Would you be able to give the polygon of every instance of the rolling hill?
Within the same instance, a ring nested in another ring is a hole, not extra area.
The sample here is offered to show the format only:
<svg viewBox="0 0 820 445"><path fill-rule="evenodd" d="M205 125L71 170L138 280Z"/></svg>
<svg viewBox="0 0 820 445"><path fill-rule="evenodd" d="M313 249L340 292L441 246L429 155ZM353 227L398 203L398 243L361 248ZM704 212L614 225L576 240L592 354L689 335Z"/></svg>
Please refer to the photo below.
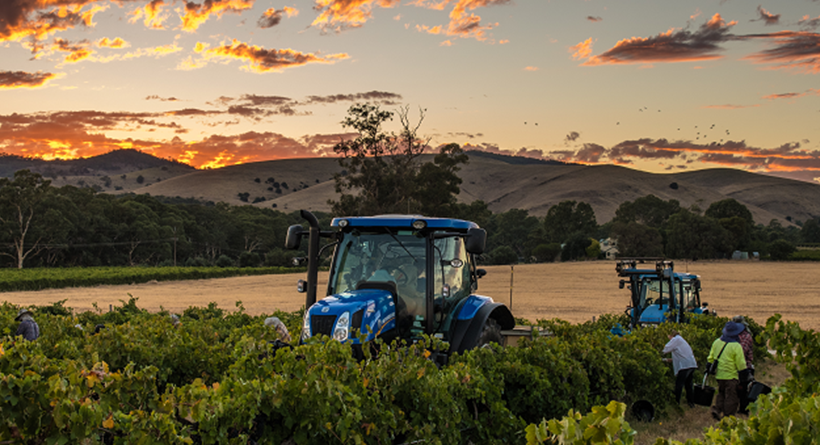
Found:
<svg viewBox="0 0 820 445"><path fill-rule="evenodd" d="M732 197L748 207L757 223L767 224L775 218L785 225L820 216L820 185L731 169L711 169L671 174L654 174L614 165L585 166L476 152L470 152L470 162L459 172L463 181L459 198L461 202L486 201L492 211L501 212L516 208L527 210L531 215L542 216L555 204L567 200L590 203L600 224L611 220L620 204L651 194L665 200L676 199L685 207L695 205L705 210L712 202ZM62 169L69 175L51 175L55 187L66 184L90 186L108 193L134 192L228 203L234 205L248 204L285 211L304 209L329 211L328 200L336 197L332 175L342 170L334 158L291 159L251 163L210 170L196 170L185 165L129 150L122 150L86 160L68 161L40 161L33 169L44 174ZM1 171L7 177L11 164ZM18 167L22 164L16 160L13 166Z"/></svg>

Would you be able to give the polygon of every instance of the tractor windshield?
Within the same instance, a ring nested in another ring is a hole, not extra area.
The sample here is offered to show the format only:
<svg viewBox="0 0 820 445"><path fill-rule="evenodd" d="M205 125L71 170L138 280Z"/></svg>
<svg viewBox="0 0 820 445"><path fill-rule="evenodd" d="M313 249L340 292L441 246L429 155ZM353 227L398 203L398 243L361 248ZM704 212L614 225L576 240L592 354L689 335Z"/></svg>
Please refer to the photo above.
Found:
<svg viewBox="0 0 820 445"><path fill-rule="evenodd" d="M656 278L645 280L643 288L645 290L643 299L644 303L644 307L654 304L657 305L670 305L669 297L670 295L670 286L668 281L662 282Z"/></svg>
<svg viewBox="0 0 820 445"><path fill-rule="evenodd" d="M407 314L419 321L423 320L426 312L425 301L425 283L424 274L426 267L426 258L425 239L410 231L376 232L362 232L355 230L344 234L338 247L332 274L330 277L329 290L331 294L339 294L357 289L361 282L386 282L395 284L402 306L406 306Z"/></svg>

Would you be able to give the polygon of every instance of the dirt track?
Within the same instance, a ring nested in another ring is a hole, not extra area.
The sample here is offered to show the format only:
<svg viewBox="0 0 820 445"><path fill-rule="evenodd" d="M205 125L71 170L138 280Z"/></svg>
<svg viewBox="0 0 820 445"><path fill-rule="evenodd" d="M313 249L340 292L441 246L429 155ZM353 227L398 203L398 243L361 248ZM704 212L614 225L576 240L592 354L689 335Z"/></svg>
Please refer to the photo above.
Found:
<svg viewBox="0 0 820 445"><path fill-rule="evenodd" d="M0 299L20 305L42 305L68 298L67 305L81 311L93 309L92 303L96 302L101 309L107 310L109 304L119 305L119 300L128 300L128 294L138 298L138 306L153 311L164 308L173 312L180 312L190 306L203 306L215 301L221 308L232 310L239 299L250 314L270 313L276 310L295 311L305 304L304 294L296 293L296 282L304 274L260 276L116 286L105 286L26 292L1 293ZM484 268L490 273L480 281L478 293L510 305L515 316L532 320L558 318L573 322L582 322L605 313L621 313L628 302L628 291L619 289L613 262L597 262L518 265L513 268L512 302L510 296L511 266L494 266ZM703 284L703 299L721 315L746 314L762 324L772 314L781 313L786 319L799 322L802 328L820 329L820 263L721 262L676 263L675 270L699 274ZM320 294L326 285L327 274L320 274Z"/></svg>

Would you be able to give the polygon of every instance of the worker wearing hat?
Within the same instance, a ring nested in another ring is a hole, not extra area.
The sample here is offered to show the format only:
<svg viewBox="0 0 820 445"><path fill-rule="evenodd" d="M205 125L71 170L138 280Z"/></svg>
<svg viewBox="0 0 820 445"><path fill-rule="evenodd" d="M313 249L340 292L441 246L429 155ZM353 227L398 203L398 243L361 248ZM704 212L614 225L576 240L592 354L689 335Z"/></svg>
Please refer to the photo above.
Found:
<svg viewBox="0 0 820 445"><path fill-rule="evenodd" d="M38 325L33 318L32 314L29 310L24 308L19 310L18 314L14 320L21 322L16 332L15 336L21 336L26 340L30 341L35 340L40 336L40 330Z"/></svg>
<svg viewBox="0 0 820 445"><path fill-rule="evenodd" d="M738 335L746 328L743 324L730 321L723 327L722 336L713 342L707 361L711 363L717 360L718 364L715 377L718 383L718 393L714 404L711 408L711 414L717 421L724 416L732 416L736 414L739 406L738 390L739 378L739 372L747 368L742 346L739 342Z"/></svg>
<svg viewBox="0 0 820 445"><path fill-rule="evenodd" d="M745 329L737 336L742 347L747 366L745 370L741 370L739 374L738 396L740 401L739 408L739 413L748 414L747 407L749 402L747 398L748 388L750 384L754 381L754 376L753 353L754 342L753 337L749 330L749 326L743 315L737 315L731 321L742 324Z"/></svg>

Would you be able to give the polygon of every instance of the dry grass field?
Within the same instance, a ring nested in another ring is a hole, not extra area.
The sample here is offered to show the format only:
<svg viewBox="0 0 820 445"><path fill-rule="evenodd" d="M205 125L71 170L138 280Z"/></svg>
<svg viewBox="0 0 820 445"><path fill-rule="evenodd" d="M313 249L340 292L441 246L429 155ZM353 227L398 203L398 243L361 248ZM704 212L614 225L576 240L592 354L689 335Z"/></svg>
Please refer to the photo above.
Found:
<svg viewBox="0 0 820 445"><path fill-rule="evenodd" d="M628 291L619 289L613 261L541 264L486 267L488 275L481 279L478 292L510 305L515 316L531 320L558 318L576 323L586 321L602 314L623 312L628 302ZM304 294L297 293L295 284L304 274L291 274L116 286L3 293L0 298L18 305L41 305L65 299L67 305L78 310L92 310L92 302L106 310L109 304L119 305L119 300L127 300L129 294L139 299L138 306L156 312L161 307L173 312L180 312L190 306L203 306L215 301L221 308L233 309L239 299L250 314L270 313L275 310L294 311L304 305ZM675 269L701 275L704 300L721 315L745 314L762 323L774 313L781 313L785 319L799 322L802 328L820 330L820 263L777 263L761 262L700 261L696 262L676 262ZM326 285L326 274L320 274L320 294Z"/></svg>

